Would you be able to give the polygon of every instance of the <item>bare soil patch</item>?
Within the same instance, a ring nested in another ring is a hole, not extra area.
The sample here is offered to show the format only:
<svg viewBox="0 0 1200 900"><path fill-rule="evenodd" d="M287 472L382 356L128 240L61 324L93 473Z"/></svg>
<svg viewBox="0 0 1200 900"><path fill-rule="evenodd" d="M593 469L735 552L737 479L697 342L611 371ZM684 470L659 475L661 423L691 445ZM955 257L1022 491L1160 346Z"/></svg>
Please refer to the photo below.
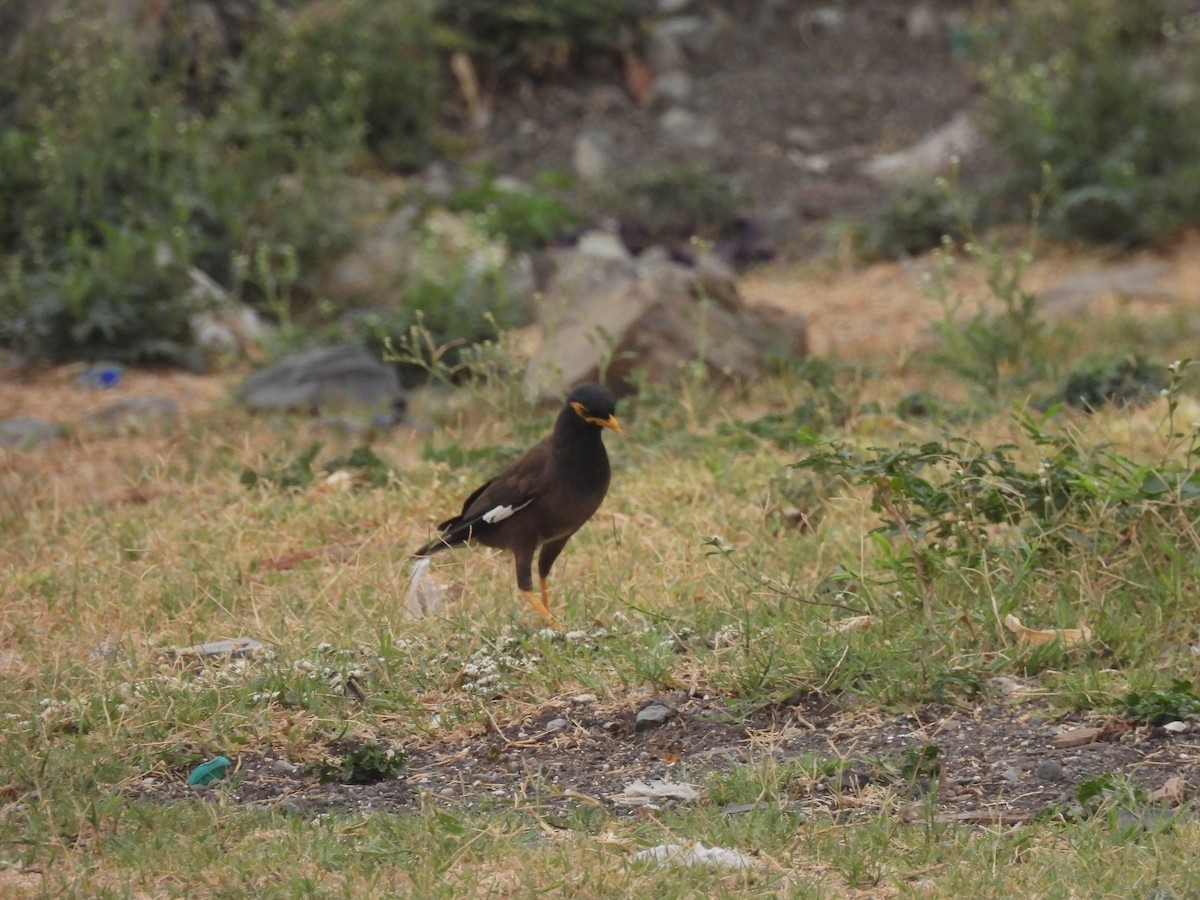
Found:
<svg viewBox="0 0 1200 900"><path fill-rule="evenodd" d="M809 815L862 807L878 808L886 796L917 800L931 789L929 775L913 778L904 772L905 753L935 744L941 752L935 808L942 819L969 824L1016 824L1051 809L1070 810L1079 784L1108 773L1123 774L1148 792L1159 788L1172 776L1182 777L1189 795L1200 782L1200 736L1193 725L1181 733L1084 713L1057 717L1041 702L986 702L975 708L927 707L911 715L846 711L822 695L807 695L747 714L735 713L718 698L696 695L673 706L677 713L661 727L638 732L634 723L640 703L614 708L564 698L521 720L459 740L403 746L409 760L404 776L370 785L321 784L317 777L269 750L240 754L230 782L196 790L185 787L186 772L168 780L152 775L126 787L130 794L164 800L224 796L237 804L278 805L305 816L334 811L404 811L428 803L460 809L512 808L555 818L580 805L617 813L637 812L617 797L632 782L662 780L686 783L739 764L813 757L838 764L785 786L793 808ZM1068 732L1095 737L1080 746L1064 746ZM334 756L354 748L350 743L329 746ZM748 811L739 805L726 810L732 814Z"/></svg>

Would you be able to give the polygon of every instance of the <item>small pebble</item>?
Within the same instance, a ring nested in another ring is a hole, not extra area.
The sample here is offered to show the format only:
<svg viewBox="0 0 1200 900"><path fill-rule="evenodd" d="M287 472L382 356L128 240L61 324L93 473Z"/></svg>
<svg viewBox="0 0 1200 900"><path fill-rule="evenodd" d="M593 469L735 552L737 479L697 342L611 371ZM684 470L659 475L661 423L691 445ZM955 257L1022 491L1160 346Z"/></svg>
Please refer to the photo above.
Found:
<svg viewBox="0 0 1200 900"><path fill-rule="evenodd" d="M638 713L635 722L635 732L641 732L653 728L659 727L666 723L674 714L673 710L659 702L653 702Z"/></svg>
<svg viewBox="0 0 1200 900"><path fill-rule="evenodd" d="M1006 781L1012 783L1019 783L1022 771L1020 767L1013 766L1002 773L1001 778Z"/></svg>
<svg viewBox="0 0 1200 900"><path fill-rule="evenodd" d="M1046 781L1065 781L1067 777L1065 770L1061 764L1056 760L1052 759L1046 759L1039 763L1035 771L1036 776L1041 780Z"/></svg>
<svg viewBox="0 0 1200 900"><path fill-rule="evenodd" d="M560 717L553 719L546 723L545 730L552 731L560 731L567 727L568 723L566 719Z"/></svg>

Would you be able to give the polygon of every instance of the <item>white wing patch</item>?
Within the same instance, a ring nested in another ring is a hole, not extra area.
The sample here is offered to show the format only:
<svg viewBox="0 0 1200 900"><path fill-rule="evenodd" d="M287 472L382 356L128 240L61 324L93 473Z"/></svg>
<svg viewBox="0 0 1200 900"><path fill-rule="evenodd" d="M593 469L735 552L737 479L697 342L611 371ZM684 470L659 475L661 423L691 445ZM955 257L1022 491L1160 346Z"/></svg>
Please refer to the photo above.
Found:
<svg viewBox="0 0 1200 900"><path fill-rule="evenodd" d="M496 524L509 518L532 503L533 497L518 506L506 505L497 506L486 512L481 515L481 520L488 524Z"/></svg>

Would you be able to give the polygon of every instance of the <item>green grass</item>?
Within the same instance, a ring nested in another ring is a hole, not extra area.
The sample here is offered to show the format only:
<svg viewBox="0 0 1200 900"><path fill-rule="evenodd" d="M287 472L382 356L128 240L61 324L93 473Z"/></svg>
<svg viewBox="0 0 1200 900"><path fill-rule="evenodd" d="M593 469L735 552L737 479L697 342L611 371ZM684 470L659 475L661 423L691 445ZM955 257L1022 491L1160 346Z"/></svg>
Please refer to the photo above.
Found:
<svg viewBox="0 0 1200 900"><path fill-rule="evenodd" d="M448 599L433 617L411 618L402 607L411 551L475 484L530 436L489 410L520 411L514 384L470 387L440 409L416 410L437 424L431 434L402 430L374 445L387 469L350 491L325 484L325 462L353 450L331 441L310 463L312 477L287 490L270 480L246 487L240 473L295 461L311 445L220 407L171 435L119 439L82 434L34 454L6 452L0 472L0 865L0 896L520 896L537 892L575 896L1145 896L1159 887L1184 897L1198 892L1195 819L1133 832L1111 816L1050 817L1014 828L947 825L928 803L888 786L857 807L817 798L811 787L829 774L828 759L783 756L680 772L702 789L704 804L633 816L581 803L558 816L510 799L468 810L428 795L407 812L298 815L276 805L237 805L223 782L201 797L155 802L132 792L145 778L181 782L199 761L269 751L298 765L320 764L342 739L402 748L506 727L581 691L616 709L634 709L646 694L689 687L722 699L732 721L802 692L820 691L845 708L891 716L935 703L970 709L987 700L994 675L1027 678L1049 715L1079 709L1110 713L1189 699L1180 683L1196 684L1200 566L1191 478L1198 405L1186 366L1150 406L1054 411L1031 433L1027 397L1055 395L1060 377L1103 347L1167 364L1194 342L1194 309L1168 327L1079 321L1053 342L1071 349L1033 385L997 368L976 408L903 420L885 413L916 392L952 397L946 348L872 371L787 365L762 383L723 393L688 371L679 391L654 390L620 410L627 434L611 440L613 490L597 518L574 540L554 572L555 604L572 635L563 641L540 632L515 596L510 560L483 552L446 554L433 569ZM994 471L955 470L965 447L1003 451L1013 474L1037 473L1045 459L1071 499L1048 517L1026 497L1000 522L971 522L963 504L1003 479ZM697 841L754 855L747 872L631 865L639 848ZM158 650L242 634L266 642L269 652L244 662L187 668L162 659ZM864 462L892 452L889 489L845 466L820 469L802 491L785 491L791 465L837 446ZM1033 628L1091 627L1094 637L1082 646L1023 647L1002 624L1010 612ZM814 528L789 527L775 506L798 499L821 508ZM937 444L947 451L937 464L902 447ZM869 613L874 627L838 632L838 621ZM342 687L349 676L364 688L366 703L347 698Z"/></svg>

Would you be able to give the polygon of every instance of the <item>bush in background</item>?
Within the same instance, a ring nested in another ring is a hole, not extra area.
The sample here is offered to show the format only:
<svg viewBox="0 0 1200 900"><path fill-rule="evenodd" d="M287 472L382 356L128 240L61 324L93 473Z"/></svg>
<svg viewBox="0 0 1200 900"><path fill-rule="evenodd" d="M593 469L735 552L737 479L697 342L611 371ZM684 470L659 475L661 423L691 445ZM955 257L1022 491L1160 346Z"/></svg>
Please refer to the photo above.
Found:
<svg viewBox="0 0 1200 900"><path fill-rule="evenodd" d="M867 258L910 255L936 248L945 235L958 240L967 230L998 222L1027 222L1032 204L1044 232L1060 238L1129 246L1167 236L1200 221L1200 15L1188 0L1148 0L1136 4L1115 0L1015 0L985 14L970 41L985 94L982 122L999 154L998 174L975 173L970 194L960 189L958 203L950 203L936 183L912 184L895 194L870 220L850 227L855 246Z"/></svg>
<svg viewBox="0 0 1200 900"><path fill-rule="evenodd" d="M455 190L446 200L447 209L473 215L478 226L491 237L503 240L511 250L528 251L545 248L564 236L580 223L580 218L557 194L570 186L570 177L551 171L542 172L531 188L507 185L497 180L490 168L475 172L473 183Z"/></svg>
<svg viewBox="0 0 1200 900"><path fill-rule="evenodd" d="M867 259L894 258L919 254L940 246L945 237L957 242L967 237L976 222L978 212L976 200L957 187L940 181L928 184L911 184L896 192L871 219L851 227L850 236L858 252Z"/></svg>
<svg viewBox="0 0 1200 900"><path fill-rule="evenodd" d="M630 231L646 244L669 243L696 237L711 241L729 232L747 208L750 199L735 178L703 164L681 164L648 171L636 171L614 176L611 183L599 191L594 199L598 207L621 223L623 231Z"/></svg>
<svg viewBox="0 0 1200 900"><path fill-rule="evenodd" d="M347 246L349 211L338 207L339 183L358 166L410 167L427 159L434 145L433 123L437 85L430 24L419 3L380 4L351 0L330 10L315 4L287 15L266 3L241 52L225 57L149 53L94 0L72 0L32 18L10 48L0 88L0 343L52 359L103 357L127 361L189 363L188 271L196 267L253 303L278 299L253 279L239 281L238 261L256 256L261 247L297 258L296 297L311 289L322 266Z"/></svg>
<svg viewBox="0 0 1200 900"><path fill-rule="evenodd" d="M1161 236L1200 220L1200 22L1185 4L1162 0L1133 3L1107 0L1016 0L1000 40L986 49L987 61L982 68L991 133L1011 166L999 187L1001 197L1025 210L1029 196L1041 193L1048 174L1050 190L1043 196L1047 228L1063 237L1129 245Z"/></svg>

